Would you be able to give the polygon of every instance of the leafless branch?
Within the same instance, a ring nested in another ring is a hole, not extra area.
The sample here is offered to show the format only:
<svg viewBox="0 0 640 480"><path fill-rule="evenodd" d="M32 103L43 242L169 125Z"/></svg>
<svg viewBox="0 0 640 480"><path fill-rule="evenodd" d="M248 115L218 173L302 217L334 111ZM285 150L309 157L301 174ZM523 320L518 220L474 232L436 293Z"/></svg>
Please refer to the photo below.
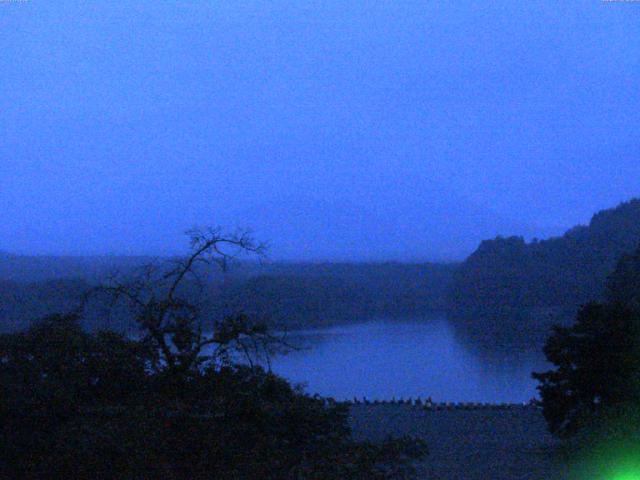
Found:
<svg viewBox="0 0 640 480"><path fill-rule="evenodd" d="M228 362L230 347L239 347L250 353L242 342L243 338L251 338L253 342L261 341L266 353L268 343L274 340L261 326L250 324L245 317L239 316L218 324L218 330L210 337L203 336L200 308L190 300L185 299L181 292L187 278L191 279L201 294L205 285L196 266L216 264L224 270L232 260L243 254L253 254L262 260L266 246L254 241L249 231L238 231L232 234L225 234L219 227L189 230L191 253L183 258L171 259L170 266L151 264L143 266L135 277L123 280L121 276L114 275L95 291L106 295L112 300L112 306L123 301L134 315L137 323L144 333L143 341L151 342L160 353L163 364L172 369L189 370L203 361L202 351L210 345L217 344L213 355Z"/></svg>

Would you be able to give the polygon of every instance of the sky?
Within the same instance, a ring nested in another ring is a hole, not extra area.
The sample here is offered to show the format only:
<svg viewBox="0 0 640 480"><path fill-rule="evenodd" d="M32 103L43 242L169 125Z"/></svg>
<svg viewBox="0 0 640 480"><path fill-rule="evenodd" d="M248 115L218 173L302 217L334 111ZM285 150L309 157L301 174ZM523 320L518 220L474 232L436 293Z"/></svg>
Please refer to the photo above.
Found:
<svg viewBox="0 0 640 480"><path fill-rule="evenodd" d="M13 0L0 4L0 251L37 254L166 254L183 252L187 246L184 231L199 224L252 229L256 238L270 244L270 258L293 260L442 260L464 258L483 240L500 234L545 238L588 221L593 213L640 194L640 2L584 1L321 1L73 1Z"/></svg>

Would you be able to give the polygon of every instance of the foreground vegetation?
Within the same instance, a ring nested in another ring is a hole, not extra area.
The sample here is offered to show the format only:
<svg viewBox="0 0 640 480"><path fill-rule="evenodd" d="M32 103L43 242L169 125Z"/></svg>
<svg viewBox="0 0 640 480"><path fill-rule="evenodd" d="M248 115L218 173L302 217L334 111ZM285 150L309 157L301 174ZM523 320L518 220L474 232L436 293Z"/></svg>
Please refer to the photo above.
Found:
<svg viewBox="0 0 640 480"><path fill-rule="evenodd" d="M545 354L555 368L547 372L533 374L539 380L544 414L551 432L562 438L574 462L577 458L594 477L580 477L583 473L578 472L576 478L609 478L630 473L618 470L631 461L636 475L640 465L640 249L634 254L623 255L614 272L608 279L606 296L603 302L587 304L580 309L575 324L570 327L557 327L545 346Z"/></svg>
<svg viewBox="0 0 640 480"><path fill-rule="evenodd" d="M76 312L47 316L26 330L0 335L0 477L5 478L152 478L167 479L230 478L265 479L412 478L415 462L427 452L423 442L407 438L355 442L350 432L348 407L325 398L311 397L256 364L287 344L270 334L263 317L322 317L323 305L334 303L351 317L362 316L361 306L366 304L369 312L385 312L392 308L432 308L434 304L419 295L418 271L389 264L369 268L363 281L362 271L352 266L332 266L328 275L321 266L307 267L304 278L298 277L300 266L271 271L270 276L235 276L222 292L219 279L202 274L215 264L225 267L239 252L260 254L262 248L245 235L222 236L217 230L191 232L192 250L187 257L126 269L126 275L111 277L97 288L85 282L60 280L28 286L39 293L34 298L3 292L16 305L37 305L34 318L57 308ZM555 369L534 375L540 382L543 411L550 431L565 441L573 458L583 454L607 462L615 450L633 459L640 455L640 342L640 251L622 256L600 295L586 287L596 300L582 306L573 325L555 328L544 349ZM531 261L550 249L559 252L600 241L598 267L592 262L575 269L583 273L594 271L592 282L606 283L599 279L613 250L604 244L611 218L622 221L640 205L635 201L596 217L591 226L530 249L520 241L505 239L511 270L491 280L508 282L522 267L520 252ZM520 295L516 301L501 299L498 288L492 301L504 311L523 311L539 302L550 307L553 302ZM136 325L140 334L136 339L100 329L102 325ZM212 305L211 296L224 293L223 307ZM404 279L388 290L394 271ZM629 227L624 233L624 245L637 231ZM440 283L451 273L450 267L442 267ZM468 302L482 302L483 295L469 295ZM376 296L375 291L386 292L373 303L365 300ZM491 315L504 331L503 317ZM476 288L491 288L481 277ZM524 285L515 281L512 296ZM568 295L569 303L583 297ZM2 314L12 316L12 310L5 308ZM550 287L545 279L539 289ZM247 309L252 316L236 313Z"/></svg>
<svg viewBox="0 0 640 480"><path fill-rule="evenodd" d="M347 407L325 399L309 396L271 373L251 364L239 363L237 353L250 356L268 353L271 345L279 342L261 325L240 314L219 320L204 318L199 304L194 301L194 283L185 279L198 277L194 266L200 263L225 262L235 253L226 250L259 252L259 248L246 236L221 236L218 231L192 232L192 254L168 265L147 266L136 279L114 279L94 291L93 295L110 297L115 308L127 309L140 327L141 337L135 341L113 332L88 333L81 328L79 314L49 316L23 332L0 335L0 474L2 478L105 479L363 479L412 478L414 460L426 454L424 443L406 438L374 443L352 441L347 418Z"/></svg>
<svg viewBox="0 0 640 480"><path fill-rule="evenodd" d="M308 396L290 386L286 381L260 369L237 365L209 365L179 376L164 369L151 373L148 368L158 354L140 342L128 340L114 333L90 334L83 332L74 317L49 317L25 333L5 335L0 338L0 471L3 478L41 479L122 478L192 479L207 478L285 479L324 478L410 478L411 461L424 453L424 446L409 440L390 441L380 444L352 442L347 421L347 407Z"/></svg>

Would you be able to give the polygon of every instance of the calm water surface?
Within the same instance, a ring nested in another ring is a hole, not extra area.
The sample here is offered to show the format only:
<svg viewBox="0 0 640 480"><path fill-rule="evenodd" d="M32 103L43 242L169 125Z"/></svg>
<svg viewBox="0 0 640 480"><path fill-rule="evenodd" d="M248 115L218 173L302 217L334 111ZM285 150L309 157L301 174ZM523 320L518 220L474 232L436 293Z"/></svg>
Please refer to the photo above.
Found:
<svg viewBox="0 0 640 480"><path fill-rule="evenodd" d="M537 352L514 351L478 349L471 343L467 345L454 335L453 329L443 317L419 320L382 320L310 331L289 332L289 340L306 348L273 359L272 370L295 383L305 383L307 392L342 399L362 398L377 399L432 397L434 401L522 402L536 396L535 381L531 379L531 371L546 368L542 354Z"/></svg>

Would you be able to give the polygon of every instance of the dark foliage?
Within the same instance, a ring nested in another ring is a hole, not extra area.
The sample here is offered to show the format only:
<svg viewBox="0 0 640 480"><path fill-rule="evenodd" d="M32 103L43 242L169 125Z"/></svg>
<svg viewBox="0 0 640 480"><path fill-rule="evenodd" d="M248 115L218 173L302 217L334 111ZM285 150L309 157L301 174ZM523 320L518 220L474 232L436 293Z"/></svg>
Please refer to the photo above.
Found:
<svg viewBox="0 0 640 480"><path fill-rule="evenodd" d="M527 243L522 237L499 238L483 242L455 273L450 299L451 317L464 326L478 322L478 318L496 316L505 318L501 330L518 335L518 330L527 324L541 325L548 329L550 323L564 321L565 311L575 311L579 306L591 301L602 300L605 293L605 281L614 269L620 256L634 250L640 241L640 199L635 199L611 209L596 213L588 226L575 227L561 237Z"/></svg>
<svg viewBox="0 0 640 480"><path fill-rule="evenodd" d="M5 468L16 475L12 478L37 478L38 470L43 476L58 441L64 441L61 429L82 416L87 409L136 404L146 382L145 368L151 353L140 345L108 332L91 336L81 331L75 316L51 316L38 323L27 332L0 335L0 412L2 429L0 442Z"/></svg>
<svg viewBox="0 0 640 480"><path fill-rule="evenodd" d="M178 376L168 371L157 372L148 367L154 363L154 352L140 342L131 341L112 333L89 334L81 330L74 317L49 317L25 333L0 335L0 472L4 478L205 479L410 478L412 460L424 454L424 445L408 440L391 441L384 445L358 444L350 440L346 406L306 395L292 388L286 381L260 369L232 365L219 368L213 366Z"/></svg>
<svg viewBox="0 0 640 480"><path fill-rule="evenodd" d="M607 285L607 298L608 302L629 307L629 308L640 311L640 246L634 254L626 254L622 256L613 274L608 278Z"/></svg>
<svg viewBox="0 0 640 480"><path fill-rule="evenodd" d="M0 332L7 332L16 331L26 328L32 320L42 318L53 313L71 311L79 305L82 295L88 288L87 282L77 280L49 280L35 283L21 283L10 281L0 281Z"/></svg>
<svg viewBox="0 0 640 480"><path fill-rule="evenodd" d="M267 273L249 278L241 282L236 282L223 291L218 305L231 311L241 310L262 318L266 318L275 324L287 326L320 326L335 323L359 321L377 317L415 316L445 309L447 292L456 266L452 265L386 263L382 264L328 264L306 265L301 264L272 266Z"/></svg>
<svg viewBox="0 0 640 480"><path fill-rule="evenodd" d="M624 255L608 282L609 290L606 303L591 303L581 308L574 325L569 328L556 327L544 350L548 360L556 366L554 370L532 375L541 382L539 387L544 407L544 413L551 431L561 436L572 436L584 427L598 422L598 418L610 418L617 411L622 411L630 407L640 407L640 312L637 301L640 292L638 280L640 276L640 251L635 255Z"/></svg>
<svg viewBox="0 0 640 480"><path fill-rule="evenodd" d="M202 307L204 315L219 318L238 311L243 311L270 324L289 328L315 326L356 321L378 317L413 316L444 310L446 306L446 297L456 265L415 264L270 264L258 267L240 263L233 268L224 282L220 274L200 275L206 279L207 301ZM73 310L85 294L97 281L106 279L107 268L99 263L95 265L95 274L77 269L71 269L65 259L49 258L46 271L59 279L27 283L12 281L0 281L0 332L16 331L27 327L30 321L56 312ZM115 311L107 309L108 303L95 302L85 306L82 320L85 327L91 330L109 329L126 332L136 326L135 318L125 308ZM6 260L0 257L0 267L5 262L23 265L28 272L46 260L25 258ZM134 276L140 268L121 259L113 265L123 264L121 277ZM78 274L84 280L73 280L62 277ZM91 268L93 259L89 258L82 264Z"/></svg>
<svg viewBox="0 0 640 480"><path fill-rule="evenodd" d="M167 263L146 265L137 276L111 277L109 282L93 290L89 299L98 296L124 308L139 328L139 341L114 333L88 333L80 327L78 315L48 317L25 332L0 335L0 473L4 478L101 479L366 479L411 478L413 460L425 454L424 444L409 439L391 440L382 445L353 443L347 421L348 407L320 398L309 397L282 379L251 364L252 353L266 352L273 338L263 324L251 321L245 314L233 314L218 321L208 318L200 300L208 291L197 266L225 265L234 255L245 252L260 253L260 249L247 234L225 236L217 229L191 231L191 253L183 258L172 259ZM244 353L251 365L238 365L234 352Z"/></svg>
<svg viewBox="0 0 640 480"><path fill-rule="evenodd" d="M576 432L583 423L604 409L631 402L640 402L640 357L639 326L640 318L636 312L616 305L589 304L582 308L573 327L555 329L544 350L549 361L556 365L556 370L533 375L542 383L539 388L544 406L544 413L551 431L560 435L570 435Z"/></svg>

